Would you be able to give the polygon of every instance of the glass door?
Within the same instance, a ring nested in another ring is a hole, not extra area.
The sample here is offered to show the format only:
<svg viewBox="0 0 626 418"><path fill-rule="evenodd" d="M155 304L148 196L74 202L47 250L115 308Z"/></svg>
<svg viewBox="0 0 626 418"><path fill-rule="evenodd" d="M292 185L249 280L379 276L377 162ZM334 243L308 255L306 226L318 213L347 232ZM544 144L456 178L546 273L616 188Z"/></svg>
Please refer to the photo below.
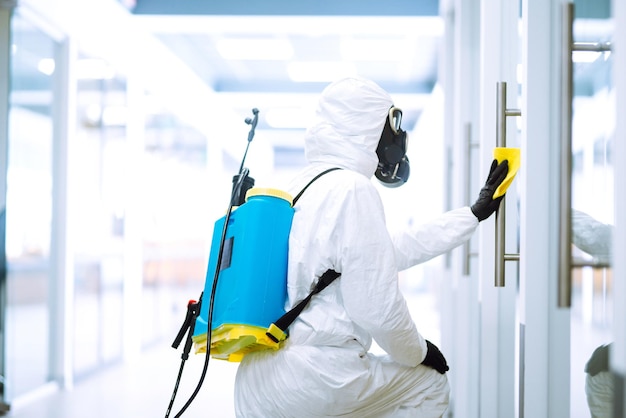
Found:
<svg viewBox="0 0 626 418"><path fill-rule="evenodd" d="M550 2L522 2L523 32L523 98L525 159L523 189L524 199L521 206L521 319L523 330L520 337L520 417L580 418L612 416L611 378L608 372L607 346L613 342L613 271L611 264L615 198L614 185L615 92L613 85L611 45L613 29L610 1L578 0L574 3L555 0Z"/></svg>
<svg viewBox="0 0 626 418"><path fill-rule="evenodd" d="M571 174L571 258L570 357L570 409L572 418L612 416L614 396L613 378L609 370L610 347L613 341L613 296L612 241L614 224L614 184L615 96L612 80L612 64L611 44L613 29L609 7L600 7L595 0L577 1L574 7L566 6L564 23L568 21L567 14L573 11L572 52L572 71Z"/></svg>
<svg viewBox="0 0 626 418"><path fill-rule="evenodd" d="M10 81L8 77L0 77L0 128L0 144L1 148L0 159L0 265L6 268L0 268L0 413L6 412L11 408L7 402L6 383L6 311L7 302L6 287L7 283L6 260L6 190L7 160L6 152L8 141L8 98L10 87ZM0 7L0 73L5 74L10 73L11 51L11 38L10 23L13 9L9 7L4 8Z"/></svg>
<svg viewBox="0 0 626 418"><path fill-rule="evenodd" d="M74 281L74 296L73 307L75 311L73 328L74 342L73 372L77 380L107 365L122 359L123 333L124 247L126 224L125 183L128 171L125 156L128 151L128 143L126 133L126 80L105 60L98 57L79 55L76 65L77 77L76 141L73 152L81 158L73 159L74 169L81 175L72 179L72 186L79 199L74 200L73 235L75 246L73 257Z"/></svg>
<svg viewBox="0 0 626 418"><path fill-rule="evenodd" d="M52 190L53 120L54 62L56 42L16 13L11 22L12 45L8 129L8 157L6 211L7 304L6 311L6 365L7 387L11 399L35 390L52 380L51 365L49 355L52 337L50 325L52 305L52 267L50 253L53 194Z"/></svg>
<svg viewBox="0 0 626 418"><path fill-rule="evenodd" d="M614 234L615 217L622 214L613 208L625 197L616 194L614 169L616 157L626 158L615 149L624 149L615 132L615 125L623 122L617 118L613 63L620 56L611 54L613 31L611 0L577 0L572 15L571 52L571 114L564 118L567 90L561 85L567 67L562 56L566 11L571 5L561 0L508 2L480 0L480 102L479 131L474 142L479 142L480 166L490 160L496 129L510 134L506 146L521 148L521 167L502 207L506 210L505 265L504 286L494 286L494 223L490 220L479 225L477 250L466 252L477 260L468 271L469 284L475 276L479 282L477 310L458 304L452 309L460 329L452 338L462 350L456 356L457 363L479 364L474 386L468 369L451 372L455 414L472 417L567 418L611 416L593 412L595 407L613 410L613 400L621 400L622 396L611 397L612 377L606 370L622 357L610 359L612 347L623 341L624 320L613 312L621 309L621 304L612 302L621 283L613 273L612 246ZM507 121L503 128L496 120L496 84L507 83L508 100L497 91ZM473 306L474 291L460 278L458 292L469 290L468 305ZM478 324L456 313L478 311ZM456 1L455 18L463 18L463 10ZM560 280L562 271L566 271L567 280ZM459 139L456 146L468 149ZM463 110L464 101L454 103ZM461 66L466 74L470 66ZM561 253L568 255L564 263ZM568 204L561 204L564 195ZM570 132L567 142L562 139Z"/></svg>

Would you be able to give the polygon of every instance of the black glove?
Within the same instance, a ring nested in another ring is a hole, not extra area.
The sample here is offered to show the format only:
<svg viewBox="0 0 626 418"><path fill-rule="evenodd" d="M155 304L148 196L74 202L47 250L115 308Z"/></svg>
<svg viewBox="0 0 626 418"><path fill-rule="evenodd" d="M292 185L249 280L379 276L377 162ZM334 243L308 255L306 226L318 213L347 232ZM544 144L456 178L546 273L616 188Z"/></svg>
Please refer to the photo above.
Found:
<svg viewBox="0 0 626 418"><path fill-rule="evenodd" d="M504 195L503 195L493 200L493 196L496 190L504 180L508 173L508 160L503 160L500 164L494 159L491 166L487 180L480 192L477 200L471 207L473 214L481 221L486 219L497 210Z"/></svg>
<svg viewBox="0 0 626 418"><path fill-rule="evenodd" d="M609 371L610 344L606 345L602 345L595 349L591 357L587 363L585 367L585 372L592 376L594 376L599 373L603 371Z"/></svg>
<svg viewBox="0 0 626 418"><path fill-rule="evenodd" d="M430 341L426 340L427 348L427 353L425 358L422 363L424 365L432 368L436 370L441 374L443 374L449 370L446 360L440 350L433 344Z"/></svg>

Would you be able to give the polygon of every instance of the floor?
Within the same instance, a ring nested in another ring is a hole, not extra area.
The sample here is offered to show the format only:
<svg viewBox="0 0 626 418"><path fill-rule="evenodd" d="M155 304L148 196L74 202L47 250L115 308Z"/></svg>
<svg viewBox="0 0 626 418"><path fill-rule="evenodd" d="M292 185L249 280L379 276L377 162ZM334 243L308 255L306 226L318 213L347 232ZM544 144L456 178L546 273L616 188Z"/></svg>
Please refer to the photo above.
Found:
<svg viewBox="0 0 626 418"><path fill-rule="evenodd" d="M171 347L169 340L143 353L137 362L110 367L77 382L72 390L62 391L53 386L45 388L26 398L19 398L11 403L11 412L5 416L11 418L124 418L165 417L179 371L181 362L182 344L177 351ZM210 416L214 418L234 418L233 393L234 381L238 363L211 359L206 377L198 394L182 417ZM205 355L191 355L186 362L174 405L169 417L175 418L194 391L200 379L204 365ZM408 292L413 316L427 321L419 327L433 341L439 340L438 317L432 296L427 292L414 292ZM371 351L379 349L375 344Z"/></svg>
<svg viewBox="0 0 626 418"><path fill-rule="evenodd" d="M108 368L95 375L77 382L71 391L61 391L49 388L29 397L12 403L10 413L6 416L12 418L120 418L165 417L180 368L182 347L177 350L170 347L171 341L166 341L146 352L135 362ZM233 390L237 364L211 359L206 377L198 394L182 417L210 416L214 418L234 418ZM595 348L595 341L587 335L580 339L585 342L586 350L572 350L572 417L589 417L584 390L584 365L590 352ZM204 365L205 356L191 354L186 363L174 405L169 417L175 418L191 395L199 382ZM420 324L419 328L434 341L438 340L438 316L431 297L414 295L410 300L414 318L428 319L427 323ZM581 321L573 321L572 335L583 335L583 330L576 328Z"/></svg>
<svg viewBox="0 0 626 418"><path fill-rule="evenodd" d="M166 343L145 353L136 363L111 367L93 376L78 382L71 391L47 390L33 398L22 400L11 405L11 411L6 417L19 418L110 418L165 417L180 368L182 348L175 350ZM232 391L237 364L211 359L205 380L197 396L182 416L209 416L217 418L234 418L233 395ZM205 355L192 355L185 363L184 370L173 408L169 416L173 418L178 414L195 389L203 370Z"/></svg>

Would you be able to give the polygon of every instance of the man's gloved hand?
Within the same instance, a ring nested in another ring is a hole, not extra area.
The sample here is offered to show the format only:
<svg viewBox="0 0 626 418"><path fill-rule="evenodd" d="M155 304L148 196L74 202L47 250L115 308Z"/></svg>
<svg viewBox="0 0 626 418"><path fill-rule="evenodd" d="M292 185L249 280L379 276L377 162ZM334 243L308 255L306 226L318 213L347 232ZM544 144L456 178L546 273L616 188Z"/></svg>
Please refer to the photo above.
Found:
<svg viewBox="0 0 626 418"><path fill-rule="evenodd" d="M430 341L426 340L427 346L427 353L425 358L422 363L424 365L432 368L436 370L442 374L449 370L446 360L443 355L437 347L433 344Z"/></svg>
<svg viewBox="0 0 626 418"><path fill-rule="evenodd" d="M503 160L500 164L494 159L491 166L487 180L480 192L477 200L471 207L472 212L478 219L480 221L487 219L491 214L497 210L504 195L503 195L493 200L493 196L496 190L506 177L508 173L508 160Z"/></svg>
<svg viewBox="0 0 626 418"><path fill-rule="evenodd" d="M609 365L610 349L611 344L598 346L594 351L591 357L587 363L585 367L585 372L592 376L604 371L610 371Z"/></svg>

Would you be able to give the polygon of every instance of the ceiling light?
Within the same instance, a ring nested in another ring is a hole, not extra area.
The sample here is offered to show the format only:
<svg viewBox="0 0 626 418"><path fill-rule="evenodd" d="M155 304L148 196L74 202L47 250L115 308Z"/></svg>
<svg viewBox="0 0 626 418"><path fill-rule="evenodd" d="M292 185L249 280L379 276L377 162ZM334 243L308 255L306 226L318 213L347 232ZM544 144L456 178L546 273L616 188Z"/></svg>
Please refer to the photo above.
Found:
<svg viewBox="0 0 626 418"><path fill-rule="evenodd" d="M396 61L403 60L407 55L407 51L411 51L409 44L405 38L362 38L358 39L343 39L340 44L340 50L343 58L347 60L364 61Z"/></svg>
<svg viewBox="0 0 626 418"><path fill-rule="evenodd" d="M217 40L217 49L221 56L228 60L290 60L293 56L293 49L291 43L285 39L231 38Z"/></svg>
<svg viewBox="0 0 626 418"><path fill-rule="evenodd" d="M341 78L357 75L356 69L353 63L348 62L311 61L313 62L293 62L288 64L287 72L291 80L297 82L331 82Z"/></svg>
<svg viewBox="0 0 626 418"><path fill-rule="evenodd" d="M54 59L48 58L44 58L39 61L37 67L40 72L44 74L49 76L53 74L55 69L55 63Z"/></svg>

